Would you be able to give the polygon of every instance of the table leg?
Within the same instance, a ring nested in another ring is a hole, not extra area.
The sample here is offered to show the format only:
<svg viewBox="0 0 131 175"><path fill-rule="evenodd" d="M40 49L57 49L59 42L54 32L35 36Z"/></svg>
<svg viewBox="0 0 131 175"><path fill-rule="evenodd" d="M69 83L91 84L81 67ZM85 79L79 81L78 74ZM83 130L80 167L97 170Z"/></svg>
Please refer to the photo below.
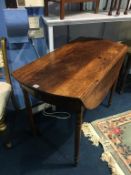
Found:
<svg viewBox="0 0 131 175"><path fill-rule="evenodd" d="M54 41L53 30L53 26L49 26L48 29L48 36L49 48L49 52L55 51L54 50Z"/></svg>
<svg viewBox="0 0 131 175"><path fill-rule="evenodd" d="M108 107L110 107L112 103L112 100L114 92L116 88L117 83L117 79L111 88L108 102Z"/></svg>
<svg viewBox="0 0 131 175"><path fill-rule="evenodd" d="M77 115L76 119L75 134L75 138L74 153L74 165L77 166L79 160L80 148L80 141L81 131L81 127L83 116L83 107L81 110Z"/></svg>
<svg viewBox="0 0 131 175"><path fill-rule="evenodd" d="M122 76L122 80L120 82L120 93L121 95L124 91L125 86L127 78L131 65L131 58L129 54L127 60L124 71L124 74Z"/></svg>
<svg viewBox="0 0 131 175"><path fill-rule="evenodd" d="M24 96L25 103L27 112L29 119L33 134L35 137L37 135L37 131L33 116L32 110L32 106L31 106L28 92L24 89L22 88Z"/></svg>

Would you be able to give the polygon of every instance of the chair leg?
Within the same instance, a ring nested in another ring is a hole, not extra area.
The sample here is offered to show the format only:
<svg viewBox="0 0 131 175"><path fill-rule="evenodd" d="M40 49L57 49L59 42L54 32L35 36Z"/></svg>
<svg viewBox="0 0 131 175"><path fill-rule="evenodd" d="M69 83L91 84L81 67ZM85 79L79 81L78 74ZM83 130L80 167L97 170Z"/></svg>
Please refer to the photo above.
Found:
<svg viewBox="0 0 131 175"><path fill-rule="evenodd" d="M34 136L36 136L38 132L37 133L37 129L34 121L32 110L32 108L30 102L29 95L27 91L23 88L22 88L24 96L25 103L28 115L30 123L32 130Z"/></svg>
<svg viewBox="0 0 131 175"><path fill-rule="evenodd" d="M106 0L106 3L103 9L104 10L108 9L107 8L107 7L109 0Z"/></svg>
<svg viewBox="0 0 131 175"><path fill-rule="evenodd" d="M120 15L120 9L122 1L123 0L119 0L119 2L116 14L119 15Z"/></svg>
<svg viewBox="0 0 131 175"><path fill-rule="evenodd" d="M81 112L79 112L76 118L75 134L75 138L74 153L74 165L77 166L78 164L79 159L80 147L80 141L81 131L81 127L83 116L83 111L81 108Z"/></svg>
<svg viewBox="0 0 131 175"><path fill-rule="evenodd" d="M111 3L108 15L111 16L112 14L113 7L114 1L115 0L111 0Z"/></svg>
<svg viewBox="0 0 131 175"><path fill-rule="evenodd" d="M130 1L131 0L128 0L127 3L126 8L124 12L125 16L128 12L128 9Z"/></svg>
<svg viewBox="0 0 131 175"><path fill-rule="evenodd" d="M65 12L64 8L64 4L63 0L61 0L60 3L60 18L61 20L64 19Z"/></svg>
<svg viewBox="0 0 131 175"><path fill-rule="evenodd" d="M7 149L11 149L13 147L12 138L11 132L9 128L6 129L8 130L4 132L6 132L4 136L5 136L5 138L4 143L3 143L5 148Z"/></svg>
<svg viewBox="0 0 131 175"><path fill-rule="evenodd" d="M99 4L100 0L96 0L96 4L95 13L98 13L99 9Z"/></svg>
<svg viewBox="0 0 131 175"><path fill-rule="evenodd" d="M117 7L117 4L118 0L115 0L113 7L114 11Z"/></svg>
<svg viewBox="0 0 131 175"><path fill-rule="evenodd" d="M0 134L4 135L4 143L3 143L5 147L5 148L10 149L8 148L12 148L11 135L10 129L5 123L4 119L3 117L1 121L0 119Z"/></svg>
<svg viewBox="0 0 131 175"><path fill-rule="evenodd" d="M83 3L84 2L80 3L80 11L83 11Z"/></svg>

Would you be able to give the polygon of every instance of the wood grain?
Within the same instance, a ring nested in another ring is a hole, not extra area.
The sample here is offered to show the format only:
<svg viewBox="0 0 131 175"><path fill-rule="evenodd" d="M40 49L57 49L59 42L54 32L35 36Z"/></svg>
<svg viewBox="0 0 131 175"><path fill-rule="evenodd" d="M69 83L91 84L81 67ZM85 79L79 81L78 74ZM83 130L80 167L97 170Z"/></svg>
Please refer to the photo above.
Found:
<svg viewBox="0 0 131 175"><path fill-rule="evenodd" d="M44 0L45 7L44 8L44 15L47 16L48 16L48 4L50 1L59 3L60 5L60 18L61 20L64 19L65 13L65 4L70 3L80 3L80 11L81 11L83 7L83 3L86 2L93 2L94 3L95 1L95 13L98 13L100 0Z"/></svg>
<svg viewBox="0 0 131 175"><path fill-rule="evenodd" d="M125 55L127 51L127 47L121 44L106 40L93 40L79 39L64 46L48 54L44 57L39 59L15 71L13 75L21 84L24 93L26 105L30 122L34 135L37 133L37 128L34 120L30 102L29 97L29 93L38 98L48 103L57 105L58 107L62 107L77 112L75 128L74 149L74 161L75 167L78 163L79 159L80 139L82 118L83 114L82 108L83 106L89 109L92 109L98 106L111 88L112 88L116 81Z"/></svg>
<svg viewBox="0 0 131 175"><path fill-rule="evenodd" d="M62 96L65 99L72 99L80 101L85 107L91 109L99 105L103 99L107 94L109 90L117 78L119 73L120 68L124 57L127 51L127 47L125 45L118 43L106 40L90 40L92 41L84 40L78 40L68 44L62 47L31 63L15 71L13 75L21 84L29 88L42 94L46 96L50 95L59 100ZM38 85L38 88L34 88L34 85Z"/></svg>

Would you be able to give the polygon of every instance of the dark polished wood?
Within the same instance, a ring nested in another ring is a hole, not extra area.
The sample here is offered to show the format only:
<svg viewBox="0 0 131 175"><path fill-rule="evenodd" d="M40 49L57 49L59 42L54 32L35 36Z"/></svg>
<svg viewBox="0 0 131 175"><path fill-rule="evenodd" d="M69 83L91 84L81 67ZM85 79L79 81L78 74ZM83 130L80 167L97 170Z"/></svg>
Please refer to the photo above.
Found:
<svg viewBox="0 0 131 175"><path fill-rule="evenodd" d="M124 71L121 78L120 85L120 93L121 95L124 91L126 85L127 77L129 73L131 66L131 54L128 54L128 57L124 66Z"/></svg>
<svg viewBox="0 0 131 175"><path fill-rule="evenodd" d="M119 81L119 89L121 95L123 93L126 86L127 78L128 75L130 71L131 65L131 40L126 40L121 43L123 43L127 45L128 47L127 56L122 67L121 74Z"/></svg>
<svg viewBox="0 0 131 175"><path fill-rule="evenodd" d="M23 87L24 100L25 98L25 104L28 110L27 109L29 119L33 133L34 136L38 135L37 134L37 129L34 121L32 109L29 97L28 91L26 91Z"/></svg>
<svg viewBox="0 0 131 175"><path fill-rule="evenodd" d="M119 0L118 7L116 13L118 16L120 13L120 9L122 1L123 0Z"/></svg>
<svg viewBox="0 0 131 175"><path fill-rule="evenodd" d="M95 40L79 39L64 46L29 64L15 71L13 75L19 82L26 93L29 93L45 102L56 105L59 107L63 107L66 109L72 110L78 113L76 122L75 147L75 155L74 159L76 165L78 162L79 154L80 132L81 125L82 119L82 115L81 108L82 106L88 109L93 109L99 105L103 100L110 90L116 81L127 50L127 48L125 45L107 40ZM30 105L27 105L30 117L33 118ZM26 104L27 102L27 98L25 98ZM30 121L33 123L33 119ZM35 124L30 124L33 126Z"/></svg>
<svg viewBox="0 0 131 175"><path fill-rule="evenodd" d="M111 1L112 6L111 4L112 7L112 10L116 9L118 1L119 0L115 0ZM103 10L107 10L107 5L108 7L109 0L106 0L106 3L104 8L103 9Z"/></svg>
<svg viewBox="0 0 131 175"><path fill-rule="evenodd" d="M45 3L44 10L44 15L47 16L48 16L48 4L50 1L55 2L60 4L60 19L64 19L65 13L65 12L64 8L65 4L70 3L80 3L80 11L82 11L83 7L83 3L86 2L95 2L95 13L98 13L100 0L44 0L44 5Z"/></svg>
<svg viewBox="0 0 131 175"><path fill-rule="evenodd" d="M74 144L75 142L74 147L75 145L74 150L74 162L75 166L77 166L79 159L79 157L80 153L79 155L80 149L80 141L81 131L81 127L83 116L83 108L81 108L81 111L77 114L76 119L75 135L75 137Z"/></svg>
<svg viewBox="0 0 131 175"><path fill-rule="evenodd" d="M116 81L111 88L108 102L108 107L110 107L112 103L112 100L113 94L116 88L117 82L118 81Z"/></svg>
<svg viewBox="0 0 131 175"><path fill-rule="evenodd" d="M113 8L114 6L115 0L111 0L111 3L108 15L112 15Z"/></svg>
<svg viewBox="0 0 131 175"><path fill-rule="evenodd" d="M122 1L123 0L111 0L111 4L109 10L108 15L112 15L112 11L115 10L116 10L116 15L119 15L120 13L120 9ZM104 10L106 10L109 2L109 0L106 0L106 4L105 5Z"/></svg>
<svg viewBox="0 0 131 175"><path fill-rule="evenodd" d="M128 14L128 10L130 7L129 6L130 0L127 0L126 8L124 12L125 15Z"/></svg>

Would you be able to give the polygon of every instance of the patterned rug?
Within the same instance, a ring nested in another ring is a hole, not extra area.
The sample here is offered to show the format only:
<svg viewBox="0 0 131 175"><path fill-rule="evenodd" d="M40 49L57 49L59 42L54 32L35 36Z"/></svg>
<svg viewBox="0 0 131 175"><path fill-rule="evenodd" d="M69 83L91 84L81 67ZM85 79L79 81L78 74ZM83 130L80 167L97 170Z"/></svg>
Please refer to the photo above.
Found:
<svg viewBox="0 0 131 175"><path fill-rule="evenodd" d="M83 123L82 128L83 134L87 137L92 141L94 145L98 146L100 142L103 147L104 151L101 157L102 160L108 162L108 166L111 168L112 172L113 175L131 175L131 111L128 111L123 113L105 118L94 121L89 124L90 123Z"/></svg>

